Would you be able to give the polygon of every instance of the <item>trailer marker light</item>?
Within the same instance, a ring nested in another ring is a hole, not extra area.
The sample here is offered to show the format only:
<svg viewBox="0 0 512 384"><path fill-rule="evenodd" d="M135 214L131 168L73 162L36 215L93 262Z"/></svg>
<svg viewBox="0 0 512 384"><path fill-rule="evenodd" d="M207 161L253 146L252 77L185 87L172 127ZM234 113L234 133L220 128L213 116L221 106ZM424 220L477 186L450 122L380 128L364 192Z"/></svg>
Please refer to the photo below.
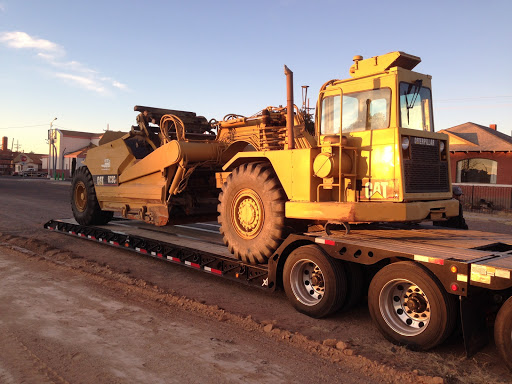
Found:
<svg viewBox="0 0 512 384"><path fill-rule="evenodd" d="M455 283L452 283L450 287L452 291L457 291L459 290L459 286Z"/></svg>
<svg viewBox="0 0 512 384"><path fill-rule="evenodd" d="M452 273L456 273L458 272L458 268L457 267L453 265L450 269Z"/></svg>

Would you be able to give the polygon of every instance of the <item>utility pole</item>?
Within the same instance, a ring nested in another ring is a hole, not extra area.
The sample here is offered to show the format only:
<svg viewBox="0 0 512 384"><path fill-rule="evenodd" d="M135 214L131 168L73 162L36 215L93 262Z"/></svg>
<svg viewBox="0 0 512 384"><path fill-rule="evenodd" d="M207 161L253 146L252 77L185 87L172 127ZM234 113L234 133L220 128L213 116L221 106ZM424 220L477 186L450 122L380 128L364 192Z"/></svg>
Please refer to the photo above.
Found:
<svg viewBox="0 0 512 384"><path fill-rule="evenodd" d="M51 164L56 162L54 161L55 154L52 159L52 148L54 153L55 151L56 153L55 142L55 133L53 129L52 131L53 123L53 122L58 119L56 117L50 122L50 127L48 131L49 155L48 160L48 178L50 178L51 180L52 175L51 171L53 167L53 172L56 172L56 164Z"/></svg>

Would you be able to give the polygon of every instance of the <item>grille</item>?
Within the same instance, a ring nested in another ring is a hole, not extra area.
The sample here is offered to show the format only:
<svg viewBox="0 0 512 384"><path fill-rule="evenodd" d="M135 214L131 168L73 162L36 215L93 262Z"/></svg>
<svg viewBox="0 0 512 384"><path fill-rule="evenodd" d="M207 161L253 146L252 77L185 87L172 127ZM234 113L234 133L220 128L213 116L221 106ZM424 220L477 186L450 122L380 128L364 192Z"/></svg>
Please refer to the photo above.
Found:
<svg viewBox="0 0 512 384"><path fill-rule="evenodd" d="M404 161L405 187L405 193L436 192L449 192L448 163L440 160L439 149L439 140L425 139L410 137L410 150L411 158ZM435 145L428 145L433 143Z"/></svg>

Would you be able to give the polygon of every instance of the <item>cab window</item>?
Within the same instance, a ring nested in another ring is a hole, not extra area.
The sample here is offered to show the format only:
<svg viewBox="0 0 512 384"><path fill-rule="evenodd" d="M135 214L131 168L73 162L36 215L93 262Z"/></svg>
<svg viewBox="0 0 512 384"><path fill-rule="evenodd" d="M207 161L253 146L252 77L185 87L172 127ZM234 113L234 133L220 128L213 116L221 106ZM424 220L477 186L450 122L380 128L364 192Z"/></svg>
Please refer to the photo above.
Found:
<svg viewBox="0 0 512 384"><path fill-rule="evenodd" d="M390 119L390 110L391 90L388 88L358 92L343 95L342 116L342 120L341 124L343 132L354 132L367 130L388 128ZM323 98L322 105L321 134L339 134L340 120L340 95Z"/></svg>

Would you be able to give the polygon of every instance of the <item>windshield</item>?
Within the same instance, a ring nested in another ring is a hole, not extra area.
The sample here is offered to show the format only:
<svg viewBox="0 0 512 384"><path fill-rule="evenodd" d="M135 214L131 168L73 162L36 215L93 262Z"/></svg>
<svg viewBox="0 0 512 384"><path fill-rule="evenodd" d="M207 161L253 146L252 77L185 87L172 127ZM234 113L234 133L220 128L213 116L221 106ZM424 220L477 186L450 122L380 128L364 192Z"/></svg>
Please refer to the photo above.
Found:
<svg viewBox="0 0 512 384"><path fill-rule="evenodd" d="M406 128L429 131L433 132L432 107L431 93L430 89L423 87L420 79L414 83L400 83L400 111L401 127Z"/></svg>

